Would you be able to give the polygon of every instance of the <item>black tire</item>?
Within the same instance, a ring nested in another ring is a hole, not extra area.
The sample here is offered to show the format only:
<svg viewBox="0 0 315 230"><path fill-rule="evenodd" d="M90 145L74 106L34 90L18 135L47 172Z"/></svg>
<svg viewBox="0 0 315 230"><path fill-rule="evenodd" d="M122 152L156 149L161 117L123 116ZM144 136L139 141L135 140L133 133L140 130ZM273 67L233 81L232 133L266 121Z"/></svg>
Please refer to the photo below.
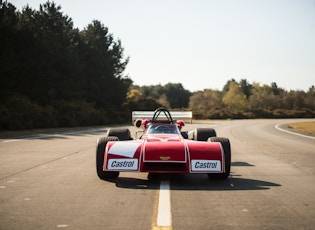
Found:
<svg viewBox="0 0 315 230"><path fill-rule="evenodd" d="M186 132L181 132L181 134L184 139L188 139L188 133Z"/></svg>
<svg viewBox="0 0 315 230"><path fill-rule="evenodd" d="M209 137L216 137L216 131L214 129L210 128L196 128L194 131L194 140L199 141L207 141Z"/></svg>
<svg viewBox="0 0 315 230"><path fill-rule="evenodd" d="M228 178L230 174L231 164L231 148L229 139L221 137L210 137L208 140L208 141L213 142L220 142L223 148L224 152L225 168L225 172L223 173L209 173L207 174L209 179L211 179L224 180Z"/></svg>
<svg viewBox="0 0 315 230"><path fill-rule="evenodd" d="M132 140L130 132L130 130L125 128L110 128L112 129L108 129L106 136L107 137L114 136L118 137L120 141L128 140Z"/></svg>
<svg viewBox="0 0 315 230"><path fill-rule="evenodd" d="M136 119L134 123L134 125L138 128L140 128L142 121L142 119Z"/></svg>
<svg viewBox="0 0 315 230"><path fill-rule="evenodd" d="M118 177L119 176L119 172L109 172L103 171L104 156L105 148L107 144L108 141L118 141L120 140L116 137L100 137L97 144L96 155L96 169L98 177L103 180L114 179Z"/></svg>

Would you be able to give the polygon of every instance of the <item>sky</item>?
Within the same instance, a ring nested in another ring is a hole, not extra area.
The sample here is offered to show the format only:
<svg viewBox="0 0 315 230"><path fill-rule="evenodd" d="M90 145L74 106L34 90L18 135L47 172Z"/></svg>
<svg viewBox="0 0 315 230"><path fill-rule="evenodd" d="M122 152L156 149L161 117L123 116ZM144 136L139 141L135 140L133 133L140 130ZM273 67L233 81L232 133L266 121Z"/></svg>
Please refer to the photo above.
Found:
<svg viewBox="0 0 315 230"><path fill-rule="evenodd" d="M271 85L272 81L285 90L302 90L307 91L315 82L315 0L155 0L53 0L56 4L61 6L61 11L72 19L75 27L82 30L94 20L98 20L106 27L116 40L121 40L125 56L130 58L125 73L138 86L174 83L181 83L184 88L192 92L207 89L214 89L221 90L228 80L234 79L238 81L245 78L249 84L255 83ZM40 5L47 0L7 0L20 10L28 4L32 8L38 10Z"/></svg>

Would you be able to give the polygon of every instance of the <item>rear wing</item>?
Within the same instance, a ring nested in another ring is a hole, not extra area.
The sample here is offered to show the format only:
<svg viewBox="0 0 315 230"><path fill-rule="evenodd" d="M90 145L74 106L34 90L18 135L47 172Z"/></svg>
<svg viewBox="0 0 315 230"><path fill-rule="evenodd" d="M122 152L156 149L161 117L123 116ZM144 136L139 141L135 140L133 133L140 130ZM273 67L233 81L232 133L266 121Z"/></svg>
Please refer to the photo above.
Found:
<svg viewBox="0 0 315 230"><path fill-rule="evenodd" d="M170 113L173 119L176 120L180 120L189 121L191 124L192 122L192 115L193 117L192 111L170 111ZM154 111L132 111L132 123L133 123L138 119L147 119L151 120L154 114ZM164 117L165 117L164 113L159 116Z"/></svg>

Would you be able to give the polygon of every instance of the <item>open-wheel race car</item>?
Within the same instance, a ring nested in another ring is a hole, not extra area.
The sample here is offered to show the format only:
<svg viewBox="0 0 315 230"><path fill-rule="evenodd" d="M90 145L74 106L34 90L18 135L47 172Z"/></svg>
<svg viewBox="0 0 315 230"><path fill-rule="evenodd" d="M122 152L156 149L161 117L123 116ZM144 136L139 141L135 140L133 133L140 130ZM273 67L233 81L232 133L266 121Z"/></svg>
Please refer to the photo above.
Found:
<svg viewBox="0 0 315 230"><path fill-rule="evenodd" d="M182 120L173 121L170 111L164 108L159 108L155 111L151 120L135 120L135 124L138 128L143 127L143 135L135 139L131 138L130 130L126 128L114 128L108 129L106 135L98 139L96 153L96 168L99 178L105 180L114 179L118 177L120 172L137 172L160 173L206 173L210 179L225 179L229 177L231 164L231 149L229 139L222 137L216 137L216 131L211 128L198 128L189 132L180 131L185 124Z"/></svg>

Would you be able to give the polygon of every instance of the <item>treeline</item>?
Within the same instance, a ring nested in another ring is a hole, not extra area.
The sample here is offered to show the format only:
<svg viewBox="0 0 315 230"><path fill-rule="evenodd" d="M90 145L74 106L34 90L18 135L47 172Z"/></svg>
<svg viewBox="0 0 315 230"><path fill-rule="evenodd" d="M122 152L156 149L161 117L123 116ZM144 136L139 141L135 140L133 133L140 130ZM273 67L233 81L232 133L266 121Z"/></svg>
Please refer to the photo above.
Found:
<svg viewBox="0 0 315 230"><path fill-rule="evenodd" d="M132 85L126 97L126 101L123 105L123 108L130 111L135 110L153 110L159 106L163 106L167 108L178 109L187 109L189 103L190 97L192 93L184 88L181 83L169 83L165 85L158 85L142 86Z"/></svg>
<svg viewBox="0 0 315 230"><path fill-rule="evenodd" d="M0 61L1 65L0 72L1 79L0 90L0 129L19 129L103 124L117 121L117 111L120 111L128 90L132 83L131 79L123 75L128 59L124 55L120 40L115 40L113 36L101 22L94 21L81 31L73 27L72 19L61 12L61 7L52 2L48 1L44 4L40 5L39 10L34 10L27 6L20 12L10 3L0 1Z"/></svg>
<svg viewBox="0 0 315 230"><path fill-rule="evenodd" d="M245 78L237 82L233 78L225 84L222 91L207 89L201 92L195 93L190 99L189 106L194 112L195 118L200 118L204 119L211 118L226 119L230 118L234 119L245 118L311 118L315 117L315 89L312 85L307 92L301 91L287 91L282 88L279 88L275 82L274 82L269 85L262 85L258 83L249 84Z"/></svg>
<svg viewBox="0 0 315 230"><path fill-rule="evenodd" d="M202 91L192 93L184 89L180 83L176 84L169 83L164 86L159 85L151 86L133 86L129 92L126 101L134 107L138 106L139 109L149 107L149 102L145 106L143 102L153 101L169 108L187 110L192 110L195 119L229 119L252 118L311 118L315 117L315 87L311 86L307 92L301 91L286 90L277 86L278 85L274 82L269 85L262 85L258 83L249 83L246 79L242 79L238 82L234 79L227 81L222 90L205 89Z"/></svg>
<svg viewBox="0 0 315 230"><path fill-rule="evenodd" d="M93 21L81 31L73 26L72 19L62 13L61 7L49 1L39 6L39 10L34 10L27 6L20 12L12 4L0 0L0 82L0 130L12 130L57 127L67 127L101 125L130 121L131 110L153 110L160 106L164 106L171 109L192 110L195 118L199 119L256 118L271 117L275 118L292 117L315 117L315 89L312 85L307 92L301 91L287 91L278 87L275 82L270 85L261 85L257 83L249 83L243 78L239 83L232 79L226 83L222 90L207 89L193 93L185 89L181 83L169 83L165 85L136 86L129 77L124 75L124 71L128 63L129 58L124 56L124 50L119 39L116 39L100 21Z"/></svg>

